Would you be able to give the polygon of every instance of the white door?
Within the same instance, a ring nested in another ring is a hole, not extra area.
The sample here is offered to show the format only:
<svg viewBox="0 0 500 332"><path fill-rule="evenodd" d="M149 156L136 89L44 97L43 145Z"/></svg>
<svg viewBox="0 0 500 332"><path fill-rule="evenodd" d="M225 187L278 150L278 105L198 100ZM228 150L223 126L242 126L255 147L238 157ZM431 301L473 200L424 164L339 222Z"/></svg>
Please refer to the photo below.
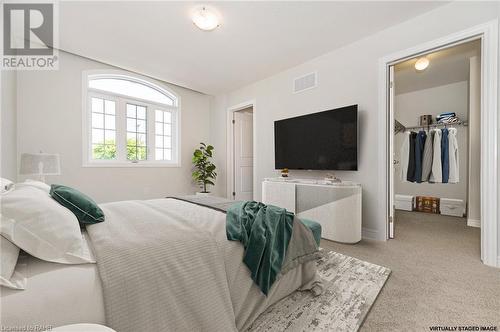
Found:
<svg viewBox="0 0 500 332"><path fill-rule="evenodd" d="M389 238L394 238L394 227L395 209L394 200L395 196L394 189L394 170L396 166L396 161L394 151L394 134L395 136L394 127L395 122L394 117L394 103L395 89L394 70L394 66L389 66L389 97L388 95L389 102L389 132L388 130L389 137L389 168L389 172L388 176L389 180L389 209L388 232Z"/></svg>
<svg viewBox="0 0 500 332"><path fill-rule="evenodd" d="M234 161L234 185L233 198L236 200L253 200L253 112L245 110L244 111L233 112L233 122L234 128L233 132L234 144L234 151L233 155Z"/></svg>

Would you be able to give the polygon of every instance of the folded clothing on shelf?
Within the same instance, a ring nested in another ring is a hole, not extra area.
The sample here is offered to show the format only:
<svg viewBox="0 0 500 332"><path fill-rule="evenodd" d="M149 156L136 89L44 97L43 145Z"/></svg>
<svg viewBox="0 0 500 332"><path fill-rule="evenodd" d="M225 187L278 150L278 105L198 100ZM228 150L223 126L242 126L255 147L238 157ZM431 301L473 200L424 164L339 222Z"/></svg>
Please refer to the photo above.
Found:
<svg viewBox="0 0 500 332"><path fill-rule="evenodd" d="M437 116L436 119L438 123L444 123L448 124L455 123L459 122L459 120L455 113L453 112L444 112L446 113L442 113Z"/></svg>
<svg viewBox="0 0 500 332"><path fill-rule="evenodd" d="M456 113L454 112L443 112L445 113L441 113L435 117L439 121L440 119L452 117L456 117Z"/></svg>
<svg viewBox="0 0 500 332"><path fill-rule="evenodd" d="M444 118L438 121L438 123L449 124L458 123L459 121L459 119L455 116L456 117L452 117Z"/></svg>

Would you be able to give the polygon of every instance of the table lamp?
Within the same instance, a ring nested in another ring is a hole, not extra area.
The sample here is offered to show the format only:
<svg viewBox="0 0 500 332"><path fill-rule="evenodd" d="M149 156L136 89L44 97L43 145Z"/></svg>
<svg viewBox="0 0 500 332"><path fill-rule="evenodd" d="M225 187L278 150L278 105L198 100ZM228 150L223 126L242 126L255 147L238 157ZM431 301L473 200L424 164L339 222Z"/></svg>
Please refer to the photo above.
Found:
<svg viewBox="0 0 500 332"><path fill-rule="evenodd" d="M21 155L20 170L20 175L38 175L40 181L45 182L45 175L60 175L60 158L58 154L36 153L24 153Z"/></svg>

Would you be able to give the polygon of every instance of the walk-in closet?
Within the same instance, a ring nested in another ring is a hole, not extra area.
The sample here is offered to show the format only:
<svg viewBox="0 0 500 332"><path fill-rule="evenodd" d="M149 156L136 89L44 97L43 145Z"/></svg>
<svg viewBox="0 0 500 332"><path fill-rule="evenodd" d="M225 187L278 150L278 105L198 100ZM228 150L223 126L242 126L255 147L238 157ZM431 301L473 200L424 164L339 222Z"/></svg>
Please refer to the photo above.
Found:
<svg viewBox="0 0 500 332"><path fill-rule="evenodd" d="M480 74L481 42L476 40L443 49L399 63L394 66L394 189L395 221L397 226L397 218L406 218L423 223L456 223L458 227L480 227L480 124Z"/></svg>

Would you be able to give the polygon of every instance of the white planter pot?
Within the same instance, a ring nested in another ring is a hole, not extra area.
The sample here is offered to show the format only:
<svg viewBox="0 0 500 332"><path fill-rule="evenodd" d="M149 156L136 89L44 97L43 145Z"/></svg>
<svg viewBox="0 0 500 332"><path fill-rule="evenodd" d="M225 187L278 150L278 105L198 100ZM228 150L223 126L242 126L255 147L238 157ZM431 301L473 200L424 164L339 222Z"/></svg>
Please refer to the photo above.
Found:
<svg viewBox="0 0 500 332"><path fill-rule="evenodd" d="M196 196L207 197L211 196L213 194L209 192L203 193L205 192L196 192Z"/></svg>

